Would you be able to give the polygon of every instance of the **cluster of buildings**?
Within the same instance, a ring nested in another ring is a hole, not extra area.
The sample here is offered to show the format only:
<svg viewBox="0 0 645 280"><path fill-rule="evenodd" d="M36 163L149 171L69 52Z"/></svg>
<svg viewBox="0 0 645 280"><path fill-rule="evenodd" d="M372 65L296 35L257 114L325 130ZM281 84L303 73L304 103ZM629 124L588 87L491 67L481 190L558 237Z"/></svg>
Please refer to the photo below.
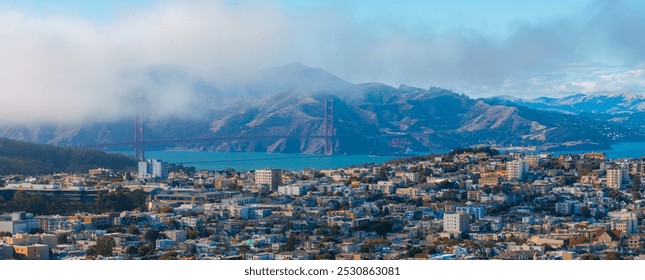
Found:
<svg viewBox="0 0 645 280"><path fill-rule="evenodd" d="M0 258L51 259L98 258L146 259L528 259L645 259L644 185L645 179L645 158L610 160L600 153L554 155L550 153L532 154L513 153L501 155L475 151L404 159L381 164L323 170L307 169L298 172L274 169L239 172L231 171L169 172L162 161L140 162L136 174L118 174L123 180L99 180L100 176L115 177L111 172L93 170L89 174L39 178L34 181L49 181L49 185L39 185L28 178L6 180L5 190L30 188L33 192L58 191L75 186L51 187L52 182L68 182L70 176L80 180L77 191L101 191L109 193L118 188L141 189L148 194L145 208L115 213L63 213L49 216L18 212L0 216ZM103 250L109 244L109 253Z"/></svg>

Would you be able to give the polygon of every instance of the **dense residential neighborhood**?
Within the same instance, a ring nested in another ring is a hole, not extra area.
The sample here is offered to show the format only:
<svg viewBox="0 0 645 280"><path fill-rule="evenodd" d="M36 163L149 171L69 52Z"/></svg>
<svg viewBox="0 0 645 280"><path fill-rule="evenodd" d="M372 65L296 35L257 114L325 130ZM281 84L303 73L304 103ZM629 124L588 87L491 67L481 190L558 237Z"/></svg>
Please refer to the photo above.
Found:
<svg viewBox="0 0 645 280"><path fill-rule="evenodd" d="M0 259L223 259L273 260L341 259L346 260L375 259L494 259L511 260L534 259L645 259L645 200L642 195L645 185L645 158L608 160L603 153L565 154L540 153L536 154L504 153L488 148L455 149L448 154L422 156L398 159L382 164L372 164L325 170L307 169L300 171L269 169L239 172L232 169L220 171L169 170L167 163L157 160L139 161L137 172L117 173L107 169L92 169L86 174L57 173L44 176L5 175L0 178L0 218Z"/></svg>

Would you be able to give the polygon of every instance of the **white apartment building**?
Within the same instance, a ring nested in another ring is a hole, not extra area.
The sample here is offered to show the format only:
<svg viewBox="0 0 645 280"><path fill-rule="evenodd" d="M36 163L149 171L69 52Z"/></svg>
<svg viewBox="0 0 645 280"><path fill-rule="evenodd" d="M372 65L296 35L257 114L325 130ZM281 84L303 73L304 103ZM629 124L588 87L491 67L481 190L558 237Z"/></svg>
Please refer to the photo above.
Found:
<svg viewBox="0 0 645 280"><path fill-rule="evenodd" d="M507 180L516 180L521 181L524 177L526 173L527 171L528 173L528 163L522 159L515 159L517 160L513 160L506 163Z"/></svg>
<svg viewBox="0 0 645 280"><path fill-rule="evenodd" d="M607 188L608 187L615 189L619 189L622 184L622 171L620 167L613 165L606 169Z"/></svg>
<svg viewBox="0 0 645 280"><path fill-rule="evenodd" d="M145 178L151 178L168 179L168 163L155 159L150 159L146 161L142 161L138 162L138 177L142 179Z"/></svg>

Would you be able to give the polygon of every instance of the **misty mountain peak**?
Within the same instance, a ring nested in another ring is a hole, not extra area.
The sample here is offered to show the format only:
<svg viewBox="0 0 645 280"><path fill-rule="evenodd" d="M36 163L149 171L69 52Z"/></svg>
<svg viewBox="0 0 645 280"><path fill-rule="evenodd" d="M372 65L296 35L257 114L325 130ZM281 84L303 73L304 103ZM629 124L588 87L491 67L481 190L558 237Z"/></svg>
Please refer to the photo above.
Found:
<svg viewBox="0 0 645 280"><path fill-rule="evenodd" d="M307 91L312 93L334 91L346 89L354 85L320 68L315 68L306 66L300 63L291 63L283 66L267 68L260 71L254 80L251 82L250 87L265 91L276 92L299 90Z"/></svg>

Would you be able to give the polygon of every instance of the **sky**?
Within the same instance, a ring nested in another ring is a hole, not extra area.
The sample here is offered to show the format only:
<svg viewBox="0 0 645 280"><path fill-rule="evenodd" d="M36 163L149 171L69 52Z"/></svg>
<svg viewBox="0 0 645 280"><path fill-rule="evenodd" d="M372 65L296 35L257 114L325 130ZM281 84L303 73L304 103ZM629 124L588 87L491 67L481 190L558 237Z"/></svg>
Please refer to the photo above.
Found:
<svg viewBox="0 0 645 280"><path fill-rule="evenodd" d="M299 1L295 0L253 1L154 1L141 0L119 1L24 1L0 0L0 117L3 123L71 123L91 120L102 121L118 118L132 108L132 96L138 92L155 92L154 105L161 112L187 114L194 99L185 84L159 83L142 74L140 70L156 65L173 65L201 73L229 67L265 68L296 62L324 69L352 83L379 82L395 86L403 84L425 88L437 86L475 97L506 95L530 98L540 96L562 96L570 94L629 93L644 94L645 84L645 1L544 0L540 1L491 0L421 1Z"/></svg>

